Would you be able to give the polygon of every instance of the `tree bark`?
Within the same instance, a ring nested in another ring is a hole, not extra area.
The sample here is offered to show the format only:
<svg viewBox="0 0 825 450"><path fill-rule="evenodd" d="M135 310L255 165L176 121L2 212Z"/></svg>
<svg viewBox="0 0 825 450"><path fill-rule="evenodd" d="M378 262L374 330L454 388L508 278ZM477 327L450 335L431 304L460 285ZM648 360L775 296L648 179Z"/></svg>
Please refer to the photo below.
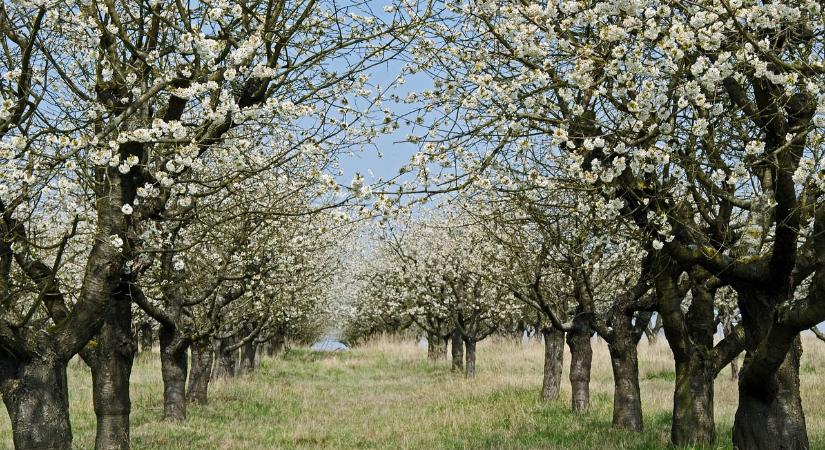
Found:
<svg viewBox="0 0 825 450"><path fill-rule="evenodd" d="M453 330L451 337L451 347L452 365L451 370L455 371L459 371L463 370L464 351L464 347L462 339L460 330L457 328Z"/></svg>
<svg viewBox="0 0 825 450"><path fill-rule="evenodd" d="M214 354L216 364L212 374L213 379L234 377L236 372L236 351L229 349L232 344L232 339L228 338L224 339L215 339L214 346L215 349Z"/></svg>
<svg viewBox="0 0 825 450"><path fill-rule="evenodd" d="M212 348L208 339L201 339L192 343L190 351L191 359L191 369L189 377L187 396L188 401L194 404L207 404L208 400L208 387L211 377L213 358L213 353Z"/></svg>
<svg viewBox="0 0 825 450"><path fill-rule="evenodd" d="M185 391L188 365L187 358L187 345L179 341L179 337L175 336L175 330L163 325L159 333L162 379L164 387L164 420L178 421L186 419L186 402Z"/></svg>
<svg viewBox="0 0 825 450"><path fill-rule="evenodd" d="M730 364L731 373L730 378L733 381L737 381L739 376L739 358L738 356L733 358Z"/></svg>
<svg viewBox="0 0 825 450"><path fill-rule="evenodd" d="M571 361L569 379L570 379L572 395L571 403L573 412L584 412L588 410L590 405L590 393L589 388L591 372L592 354L591 338L593 334L588 322L581 323L575 318L573 323L574 327L572 331L568 332L566 338L571 354Z"/></svg>
<svg viewBox="0 0 825 450"><path fill-rule="evenodd" d="M659 315L663 320L666 338L674 356L675 366L675 387L673 399L673 417L671 429L671 442L676 446L710 446L715 442L714 401L713 385L716 374L714 344L713 336L716 330L714 299L716 288L711 286L712 276L706 271L697 267L690 271L690 290L692 297L687 313L683 311L682 302L688 291L677 286L683 270L671 261L660 257L660 269L656 278L656 290L659 306Z"/></svg>
<svg viewBox="0 0 825 450"><path fill-rule="evenodd" d="M770 449L793 450L805 450L809 448L804 412L802 408L799 387L799 362L802 351L798 336L796 341L779 368L770 379L765 380L760 389L744 386L740 382L739 391L739 403L734 422L733 437L734 448L741 450L766 450ZM746 371L750 362L747 355L742 370Z"/></svg>
<svg viewBox="0 0 825 450"><path fill-rule="evenodd" d="M260 353L267 357L273 357L274 355L274 347L271 339L264 341L260 346Z"/></svg>
<svg viewBox="0 0 825 450"><path fill-rule="evenodd" d="M432 362L440 361L446 359L447 352L446 343L441 337L434 333L427 332L428 359Z"/></svg>
<svg viewBox="0 0 825 450"><path fill-rule="evenodd" d="M643 431L643 422L638 373L638 360L636 342L616 337L613 342L608 345L613 372L614 384L613 418L612 423L614 428L628 429L639 432Z"/></svg>
<svg viewBox="0 0 825 450"><path fill-rule="evenodd" d="M464 343L466 351L465 372L465 377L470 378L474 378L476 374L476 368L475 364L476 356L476 342L473 340L464 338Z"/></svg>
<svg viewBox="0 0 825 450"><path fill-rule="evenodd" d="M254 339L249 339L241 348L241 354L240 369L241 373L248 374L253 373L256 367L256 363L257 345L254 341Z"/></svg>
<svg viewBox="0 0 825 450"><path fill-rule="evenodd" d="M151 352L153 348L154 342L154 331L152 327L148 322L144 322L140 328L140 352Z"/></svg>
<svg viewBox="0 0 825 450"><path fill-rule="evenodd" d="M784 299L746 287L738 289L740 310L745 331L746 352L739 379L739 403L734 422L733 435L733 446L740 450L764 450L771 449L794 450L807 450L809 446L805 418L802 406L799 385L799 370L802 351L800 336L789 331L772 342L765 342L773 327L782 328L773 323L776 306ZM772 365L768 358L775 358L782 338L790 345L784 357L777 357L776 362L782 361L775 370L765 370ZM762 350L762 359L757 359L758 350Z"/></svg>
<svg viewBox="0 0 825 450"><path fill-rule="evenodd" d="M93 387L93 401L97 424L95 444L96 450L128 450L130 446L130 418L131 407L129 385L136 347L131 325L132 319L132 304L128 283L122 283L114 293L104 315L104 323L96 338L96 345L87 348L80 354L91 368Z"/></svg>
<svg viewBox="0 0 825 450"><path fill-rule="evenodd" d="M542 332L545 350L544 355L544 361L543 380L541 392L541 399L545 401L551 401L555 400L559 397L561 384L563 360L564 340L565 339L564 332L551 328L543 328Z"/></svg>
<svg viewBox="0 0 825 450"><path fill-rule="evenodd" d="M713 444L716 438L714 416L714 384L715 374L713 368L708 366L707 361L697 356L685 361L676 360L676 373L671 440L675 446L708 446Z"/></svg>
<svg viewBox="0 0 825 450"><path fill-rule="evenodd" d="M18 450L70 450L72 446L72 436L69 416L68 391L66 371L67 362L48 357L43 359L16 362L4 361L0 367L0 384L3 398L11 423L14 447Z"/></svg>

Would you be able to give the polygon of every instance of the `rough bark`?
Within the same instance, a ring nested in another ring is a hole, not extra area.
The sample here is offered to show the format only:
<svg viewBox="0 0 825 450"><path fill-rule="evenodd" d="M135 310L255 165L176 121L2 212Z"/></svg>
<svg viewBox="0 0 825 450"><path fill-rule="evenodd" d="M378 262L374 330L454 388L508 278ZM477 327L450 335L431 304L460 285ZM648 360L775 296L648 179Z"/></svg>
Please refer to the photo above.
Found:
<svg viewBox="0 0 825 450"><path fill-rule="evenodd" d="M570 379L572 395L571 403L573 412L584 412L588 410L590 405L590 393L589 388L591 372L592 355L593 355L591 343L593 332L590 327L588 322L574 319L573 326L573 330L567 333L566 339L571 353L571 361L569 379Z"/></svg>
<svg viewBox="0 0 825 450"><path fill-rule="evenodd" d="M444 340L439 336L437 334L428 332L427 335L428 360L435 362L440 361L446 359L447 351L446 344Z"/></svg>
<svg viewBox="0 0 825 450"><path fill-rule="evenodd" d="M564 340L564 332L551 328L544 328L542 331L544 342L544 361L543 380L541 392L541 399L545 401L551 401L555 400L559 397L561 384L563 360Z"/></svg>
<svg viewBox="0 0 825 450"><path fill-rule="evenodd" d="M463 370L464 350L463 342L460 331L457 328L453 330L451 337L451 347L452 365L451 369L454 371L459 371Z"/></svg>
<svg viewBox="0 0 825 450"><path fill-rule="evenodd" d="M779 336L775 342L764 343L773 326L775 305L781 303L781 298L774 298L761 292L745 289L737 289L740 297L740 309L745 330L746 353L740 375L739 390L739 403L734 422L733 437L734 447L740 450L765 450L769 449L800 450L809 448L804 412L802 408L799 386L799 371L802 348L798 333L787 332L787 336ZM774 350L781 337L791 343L783 358L776 358L781 362L776 370L766 369L775 353L782 354L780 350ZM759 351L770 356L754 357ZM774 347L766 350L760 347L768 344Z"/></svg>
<svg viewBox="0 0 825 450"><path fill-rule="evenodd" d="M201 339L192 343L190 348L191 362L191 368L189 378L187 396L188 401L194 404L207 404L208 400L208 387L211 377L213 358L213 353L212 348L208 339Z"/></svg>
<svg viewBox="0 0 825 450"><path fill-rule="evenodd" d="M67 363L50 357L36 360L12 362L4 361L0 367L0 385L2 389L3 400L10 418L15 449L20 450L70 450L72 446L72 435L69 417L68 394L66 371Z"/></svg>
<svg viewBox="0 0 825 450"><path fill-rule="evenodd" d="M214 379L235 377L236 372L236 356L237 352L230 347L234 341L230 338L221 339L219 338L214 340L214 348L215 366L212 375Z"/></svg>
<svg viewBox="0 0 825 450"><path fill-rule="evenodd" d="M714 399L713 383L715 376L713 368L707 366L706 361L701 358L692 358L687 361L677 361L673 413L673 421L671 431L671 442L677 446L709 446L715 442Z"/></svg>
<svg viewBox="0 0 825 450"><path fill-rule="evenodd" d="M639 432L643 431L643 422L638 374L638 360L636 342L617 337L608 345L611 358L611 363L613 371L614 387L613 417L612 424L614 428L628 429Z"/></svg>
<svg viewBox="0 0 825 450"><path fill-rule="evenodd" d="M104 315L104 323L95 340L95 345L80 353L91 369L93 386L93 401L97 424L95 446L96 450L125 450L130 448L130 424L129 419L131 408L129 385L135 352L135 342L131 327L132 315L132 305L128 283L123 283L113 295Z"/></svg>
<svg viewBox="0 0 825 450"><path fill-rule="evenodd" d="M178 421L186 419L186 400L185 393L188 364L187 357L187 345L179 342L179 338L175 336L175 331L166 326L162 326L159 333L162 379L164 387L164 420Z"/></svg>
<svg viewBox="0 0 825 450"><path fill-rule="evenodd" d="M671 260L661 256L658 261L660 270L656 276L656 291L666 338L674 356L676 377L673 401L673 417L671 429L671 442L676 446L711 446L716 440L713 403L713 383L717 372L713 339L716 328L714 305L715 282L711 275L703 269L696 267L691 270L689 287L692 297L687 313L683 312L682 302L688 291L684 288L679 288L678 282L683 270Z"/></svg>
<svg viewBox="0 0 825 450"><path fill-rule="evenodd" d="M739 404L736 412L733 433L734 448L741 450L766 450L770 449L791 450L807 450L809 446L804 413L802 408L799 387L799 361L802 351L798 337L796 342L779 368L770 379L765 380L760 388L739 384ZM748 370L749 358L746 356L742 371Z"/></svg>
<svg viewBox="0 0 825 450"><path fill-rule="evenodd" d="M465 377L470 378L474 378L476 374L476 367L475 363L476 359L476 342L473 340L464 338L464 342L466 359L465 362Z"/></svg>

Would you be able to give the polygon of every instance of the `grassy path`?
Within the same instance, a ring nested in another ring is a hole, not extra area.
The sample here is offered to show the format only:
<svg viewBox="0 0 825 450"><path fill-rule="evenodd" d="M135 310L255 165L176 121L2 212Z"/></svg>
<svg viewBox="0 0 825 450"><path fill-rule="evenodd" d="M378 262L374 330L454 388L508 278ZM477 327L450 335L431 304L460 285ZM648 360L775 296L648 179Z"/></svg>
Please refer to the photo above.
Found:
<svg viewBox="0 0 825 450"><path fill-rule="evenodd" d="M321 353L295 349L283 358L263 361L256 375L217 383L210 389L210 405L190 408L187 422L171 425L158 421L162 413L159 361L153 356L139 358L133 373L133 447L137 449L314 449L318 448L453 449L655 449L667 447L673 379L671 358L664 342L652 347L643 342L640 347L640 370L646 431L638 434L611 431L612 383L606 348L600 343L595 349L592 388L593 411L583 416L568 412L569 390L565 385L560 401L547 405L538 400L542 351L539 344L487 343L479 347L479 377L471 381L450 372L446 364L435 365L425 362L425 350L412 344L380 342L345 353ZM825 392L819 383L825 373L825 344L808 340L801 373L812 448L825 448ZM90 376L82 365L72 363L70 374L72 417L76 449L93 449L94 417L91 407ZM729 448L730 428L736 401L736 389L726 370L717 382L716 414L720 448ZM8 417L0 417L0 446L11 448Z"/></svg>

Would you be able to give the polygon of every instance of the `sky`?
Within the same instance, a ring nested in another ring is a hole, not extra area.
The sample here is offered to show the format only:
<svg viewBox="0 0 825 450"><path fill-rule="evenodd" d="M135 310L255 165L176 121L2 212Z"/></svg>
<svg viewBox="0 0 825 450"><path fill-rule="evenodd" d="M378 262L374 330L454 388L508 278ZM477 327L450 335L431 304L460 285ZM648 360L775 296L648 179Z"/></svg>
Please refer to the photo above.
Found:
<svg viewBox="0 0 825 450"><path fill-rule="evenodd" d="M380 136L375 144L378 148L366 148L359 152L348 155L341 155L340 164L343 173L339 178L340 182L348 184L358 172L370 183L379 178L388 179L397 175L399 170L418 149L417 145L405 141L410 129L401 122L401 127L391 134ZM385 66L370 71L371 79L378 83L385 85L394 80L400 71L400 67L395 68ZM429 81L422 77L415 77L413 81L409 81L400 88L405 92L414 91L418 92L429 87ZM397 114L404 105L389 104L384 105L391 109ZM371 171L374 176L369 176Z"/></svg>

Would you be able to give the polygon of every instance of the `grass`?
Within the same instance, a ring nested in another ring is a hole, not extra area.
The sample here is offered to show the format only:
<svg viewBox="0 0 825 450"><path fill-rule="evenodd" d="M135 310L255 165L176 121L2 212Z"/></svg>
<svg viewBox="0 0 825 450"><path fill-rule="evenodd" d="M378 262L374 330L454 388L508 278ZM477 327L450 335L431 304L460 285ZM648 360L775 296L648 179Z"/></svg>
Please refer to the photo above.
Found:
<svg viewBox="0 0 825 450"><path fill-rule="evenodd" d="M478 350L478 377L472 381L450 372L447 363L433 364L426 362L426 350L412 343L377 341L348 352L326 354L297 348L281 358L263 360L256 374L211 385L209 406L190 407L188 421L177 424L162 423L162 388L157 355L142 355L136 362L132 378L132 436L134 449L313 449L317 448L452 449L656 449L668 447L673 382L672 359L663 338L657 345L640 344L640 374L646 430L640 434L611 430L612 382L608 352L603 342L595 343L592 382L592 411L581 416L569 412L569 386L564 382L561 400L547 405L538 400L543 351L539 343L520 344L504 341L482 343ZM825 344L806 338L801 377L811 448L825 448L825 395L818 378L825 370ZM76 449L93 449L95 423L92 410L90 375L83 365L72 362L69 375L71 410ZM730 433L736 402L736 388L726 369L716 382L716 418L720 449L730 448ZM7 416L0 417L0 447L12 448Z"/></svg>

